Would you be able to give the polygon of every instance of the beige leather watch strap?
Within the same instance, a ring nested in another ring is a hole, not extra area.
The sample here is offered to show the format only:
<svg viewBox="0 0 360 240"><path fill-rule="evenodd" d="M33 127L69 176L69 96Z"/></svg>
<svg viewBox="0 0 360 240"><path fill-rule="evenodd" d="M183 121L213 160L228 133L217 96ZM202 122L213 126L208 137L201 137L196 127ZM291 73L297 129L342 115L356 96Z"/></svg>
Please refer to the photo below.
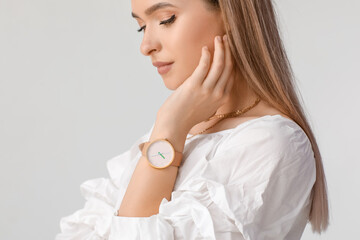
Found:
<svg viewBox="0 0 360 240"><path fill-rule="evenodd" d="M181 164L183 156L182 152L179 152L175 150L175 154L174 161L168 166L174 166L179 167ZM139 145L139 148L142 153L142 155L146 157L146 150L150 143L151 142L144 142Z"/></svg>

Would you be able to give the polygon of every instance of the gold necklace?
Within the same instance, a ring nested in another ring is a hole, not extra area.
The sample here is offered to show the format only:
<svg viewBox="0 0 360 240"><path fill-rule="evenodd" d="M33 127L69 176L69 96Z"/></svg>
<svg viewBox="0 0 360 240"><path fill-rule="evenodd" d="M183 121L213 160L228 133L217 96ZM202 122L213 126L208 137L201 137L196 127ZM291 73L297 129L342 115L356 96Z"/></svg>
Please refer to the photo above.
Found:
<svg viewBox="0 0 360 240"><path fill-rule="evenodd" d="M189 139L195 136L204 132L213 127L218 123L223 120L227 118L230 118L237 117L242 114L245 113L254 107L260 102L260 98L257 98L255 102L252 105L241 110L236 110L236 111L224 114L218 114L211 117L204 121L206 122L208 121L216 118L221 119L215 123L215 124L196 134L190 137L189 137L185 139Z"/></svg>

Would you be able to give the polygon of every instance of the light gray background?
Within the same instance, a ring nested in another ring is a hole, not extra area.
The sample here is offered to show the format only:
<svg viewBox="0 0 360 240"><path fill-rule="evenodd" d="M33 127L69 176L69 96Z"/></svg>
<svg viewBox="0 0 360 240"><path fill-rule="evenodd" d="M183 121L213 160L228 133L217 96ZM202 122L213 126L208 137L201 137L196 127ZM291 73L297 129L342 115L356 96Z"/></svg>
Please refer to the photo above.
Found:
<svg viewBox="0 0 360 240"><path fill-rule="evenodd" d="M0 177L1 190L0 219L0 239L52 239L59 230L60 217L66 216L83 207L84 200L79 191L80 184L86 180L99 177L107 177L106 161L125 151L152 126L158 109L172 92L166 88L149 58L142 55L139 50L142 34L137 32L138 26L130 15L131 9L130 0L104 0L100 1L78 0L0 0L0 156L1 160ZM360 234L358 220L360 196L359 191L359 158L357 153L359 146L359 94L359 52L360 32L359 1L312 0L294 1L277 1L282 32L311 124L317 137L322 154L329 187L331 222L328 232L320 237L312 234L308 225L303 236L305 240L320 239L332 240L357 238Z"/></svg>

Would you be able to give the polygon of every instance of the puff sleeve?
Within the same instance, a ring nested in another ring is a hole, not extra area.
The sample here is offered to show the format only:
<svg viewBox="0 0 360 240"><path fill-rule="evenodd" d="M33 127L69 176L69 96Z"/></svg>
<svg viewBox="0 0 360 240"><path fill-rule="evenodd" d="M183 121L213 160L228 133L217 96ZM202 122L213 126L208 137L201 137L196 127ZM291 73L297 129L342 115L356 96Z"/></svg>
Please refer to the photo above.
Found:
<svg viewBox="0 0 360 240"><path fill-rule="evenodd" d="M83 185L86 202L84 209L77 212L62 222L63 235L56 239L107 239L111 240L132 239L161 240L182 239L186 240L205 239L213 239L230 240L234 239L259 240L299 239L306 224L310 205L310 193L315 180L315 164L311 144L302 129L293 122L254 121L236 129L225 135L209 135L208 143L202 142L200 138L189 143L184 150L185 162L179 170L178 178L171 196L171 202L164 197L160 204L158 214L147 217L130 217L116 216L115 212L120 205L135 166L136 161L130 161L127 167L117 168L119 162L114 159L108 162L110 178L93 181ZM134 153L134 159L141 156Z"/></svg>
<svg viewBox="0 0 360 240"><path fill-rule="evenodd" d="M99 240L108 239L109 233L109 228L112 222L112 217L114 214L116 203L119 197L125 193L127 187L121 183L129 181L131 176L128 170L135 166L138 153L138 145L146 139L148 139L149 133L147 133L135 141L135 142L130 148L130 149L115 157L107 161L107 167L110 177L108 178L99 178L87 180L81 184L80 191L85 200L85 204L83 208L76 211L68 216L61 218L60 223L60 232L55 236L55 240Z"/></svg>
<svg viewBox="0 0 360 240"><path fill-rule="evenodd" d="M218 207L233 223L246 240L264 240L287 239L291 240L300 239L307 222L311 200L311 192L316 176L314 156L310 142L303 130L292 121L285 124L277 123L270 128L266 122L258 122L251 128L244 129L242 133L233 137L222 151L218 151L214 159L210 161L203 177L211 180L207 185L210 196ZM218 171L226 166L231 166L225 171Z"/></svg>

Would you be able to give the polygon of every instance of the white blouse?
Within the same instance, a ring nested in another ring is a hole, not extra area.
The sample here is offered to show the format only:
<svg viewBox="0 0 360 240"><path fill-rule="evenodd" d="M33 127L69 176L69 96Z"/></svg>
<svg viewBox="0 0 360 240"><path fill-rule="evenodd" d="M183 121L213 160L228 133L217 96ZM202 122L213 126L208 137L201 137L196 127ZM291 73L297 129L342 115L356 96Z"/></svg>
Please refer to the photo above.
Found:
<svg viewBox="0 0 360 240"><path fill-rule="evenodd" d="M183 154L183 162L180 167L170 201L163 197L159 209L159 213L148 217L121 217L116 215L141 153L138 147L140 143L148 140L154 126L134 143L129 150L107 161L109 178L99 178L86 181L80 185L81 192L86 201L84 207L61 219L60 224L61 233L56 235L56 240L70 239L83 240L96 240L101 239L118 240L122 239L167 240L175 239L193 240L198 239L243 240L277 240L284 239L295 240L300 239L308 220L310 208L310 193L316 178L314 154L310 142L302 128L293 121L279 115L266 115L243 123L233 128L213 133L196 135L185 143Z"/></svg>

